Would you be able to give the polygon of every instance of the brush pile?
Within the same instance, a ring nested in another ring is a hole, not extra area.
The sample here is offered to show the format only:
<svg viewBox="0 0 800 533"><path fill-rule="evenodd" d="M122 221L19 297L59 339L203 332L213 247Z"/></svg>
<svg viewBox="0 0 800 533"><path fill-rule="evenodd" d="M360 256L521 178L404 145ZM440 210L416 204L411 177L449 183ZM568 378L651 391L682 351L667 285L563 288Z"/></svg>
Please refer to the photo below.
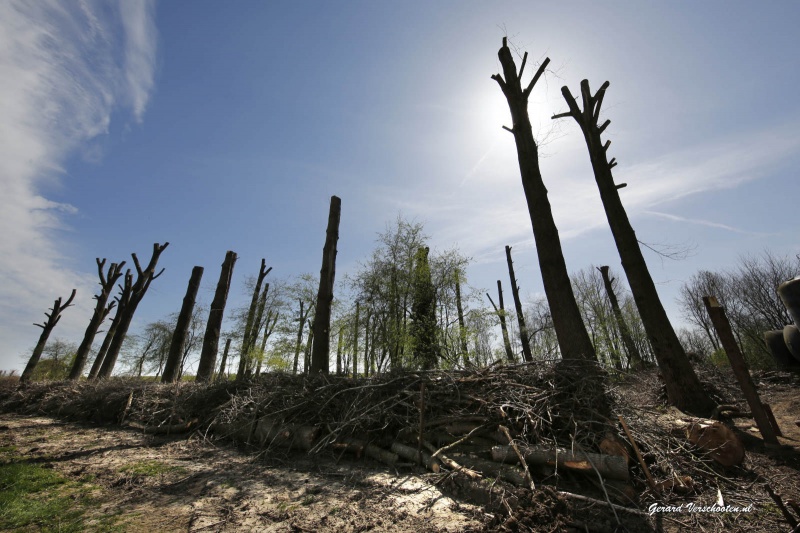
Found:
<svg viewBox="0 0 800 533"><path fill-rule="evenodd" d="M647 530L652 519L645 510L650 502L669 504L713 498L722 487L745 507L755 499L739 485L759 483L757 476L735 465L732 469L716 463L712 454L690 443L680 424L682 414L659 405L656 391L661 389L655 373L639 373L628 382L607 376L596 367L545 366L539 363L460 371L436 371L387 374L365 378L268 374L249 381L202 384L186 382L169 385L124 378L92 382L44 382L0 390L0 410L53 415L75 420L127 425L150 434L188 434L233 440L258 450L262 455L291 461L292 453L327 454L337 459L370 457L394 470L425 467L431 481L450 493L487 507L498 521L491 526L512 528L531 522L578 526L591 519L593 530L613 530L622 524L629 528ZM715 375L717 401L730 403L730 383ZM570 519L562 511L568 505L573 511ZM582 520L576 520L575 508L581 508ZM656 399L646 406L638 398Z"/></svg>

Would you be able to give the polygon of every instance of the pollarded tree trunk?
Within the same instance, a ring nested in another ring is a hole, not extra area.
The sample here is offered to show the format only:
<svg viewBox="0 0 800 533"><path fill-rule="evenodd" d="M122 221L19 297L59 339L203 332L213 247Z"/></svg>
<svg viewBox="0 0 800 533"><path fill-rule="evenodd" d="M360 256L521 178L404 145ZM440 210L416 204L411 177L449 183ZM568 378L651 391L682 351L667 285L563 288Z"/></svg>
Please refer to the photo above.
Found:
<svg viewBox="0 0 800 533"><path fill-rule="evenodd" d="M237 256L233 251L227 251L222 265L221 272L213 300L210 307L197 374L196 381L205 382L211 380L216 362L224 312L231 283L232 275ZM225 356L227 356L230 340L229 338L226 343ZM222 368L226 363L227 357L224 357Z"/></svg>
<svg viewBox="0 0 800 533"><path fill-rule="evenodd" d="M549 58L543 62L527 87L523 90L520 81L527 57L526 52L519 74L505 38L498 54L503 70L505 79L499 74L491 76L500 86L507 100L514 125L510 130L515 139L522 182L532 226L543 283L562 357L566 360L596 361L595 351L581 317L580 311L574 296L566 266L557 229L539 167L537 146L533 137L527 106L530 93L549 62Z"/></svg>
<svg viewBox="0 0 800 533"><path fill-rule="evenodd" d="M331 306L333 299L333 290L335 275L335 268L341 208L341 199L332 195L330 203L328 223L326 233L326 239L323 250L323 255L314 321L314 343L310 369L310 373L329 373L330 327Z"/></svg>
<svg viewBox="0 0 800 533"><path fill-rule="evenodd" d="M83 372L95 337L100 326L115 305L114 301L107 305L108 299L115 284L122 275L122 268L126 262L111 264L106 276L103 269L106 259L101 260L96 258L101 289L100 294L93 296L97 300L95 309L85 332L84 337L76 353L74 362L69 375L68 379L77 380Z"/></svg>
<svg viewBox="0 0 800 533"><path fill-rule="evenodd" d="M632 368L641 368L644 363L640 353L634 341L618 303L613 287L613 283L614 279L609 277L609 266L602 266L598 268L603 278L604 285L624 346Z"/></svg>
<svg viewBox="0 0 800 533"><path fill-rule="evenodd" d="M511 255L511 246L507 245L505 248L509 273L512 289L512 293L515 304L515 308L517 316L519 328L519 332L524 359L527 363L533 361L527 329L524 318L523 310L520 298Z"/></svg>
<svg viewBox="0 0 800 533"><path fill-rule="evenodd" d="M120 350L136 310L153 280L157 278L164 272L164 268L156 275L155 269L160 256L163 251L170 243L166 242L163 246L154 242L151 259L146 268L142 269L136 254L131 254L137 273L137 279L131 288L129 301L120 311L121 315L117 328L108 349L98 376L100 378L107 378L111 376Z"/></svg>
<svg viewBox="0 0 800 533"><path fill-rule="evenodd" d="M506 321L506 316L503 297L501 280L497 280L499 303L499 308L495 304L490 295L486 293L487 297L491 303L500 321L501 329L507 358L510 362L514 362L515 358L511 346Z"/></svg>
<svg viewBox="0 0 800 533"><path fill-rule="evenodd" d="M222 357L219 372L217 377L217 381L228 380L227 369L227 363L228 355L232 339L227 337Z"/></svg>
<svg viewBox="0 0 800 533"><path fill-rule="evenodd" d="M50 313L45 313L47 320L41 324L33 324L36 326L42 328L42 332L35 348L20 378L20 383L25 383L29 381L32 374L41 357L44 348L51 332L60 320L60 315L63 310L70 306L76 294L76 289L73 289L70 297L62 306L62 297L56 299Z"/></svg>
<svg viewBox="0 0 800 533"><path fill-rule="evenodd" d="M104 360L115 334L122 315L122 310L129 301L133 283L131 271L127 270L124 276L124 281L120 288L120 294L115 299L117 306L117 310L91 368L88 377L89 380L97 379Z"/></svg>
<svg viewBox="0 0 800 533"><path fill-rule="evenodd" d="M571 116L575 119L582 131L590 156L591 163L604 208L637 308L663 377L670 403L682 410L706 416L716 405L704 390L667 316L641 251L638 240L628 218L617 191L626 184L616 185L611 170L616 164L615 159L607 160L607 151L611 141L602 144L601 135L610 123L609 119L598 127L598 120L603 99L610 82L605 82L593 97L587 79L580 82L584 109L581 111L567 86L562 87L562 93L569 107L569 112L557 115L552 118Z"/></svg>
<svg viewBox="0 0 800 533"><path fill-rule="evenodd" d="M197 295L204 270L203 267L195 266L192 272L182 306L172 338L170 348L162 378L162 383L173 383L178 380L180 372L181 363L183 359L187 336Z"/></svg>

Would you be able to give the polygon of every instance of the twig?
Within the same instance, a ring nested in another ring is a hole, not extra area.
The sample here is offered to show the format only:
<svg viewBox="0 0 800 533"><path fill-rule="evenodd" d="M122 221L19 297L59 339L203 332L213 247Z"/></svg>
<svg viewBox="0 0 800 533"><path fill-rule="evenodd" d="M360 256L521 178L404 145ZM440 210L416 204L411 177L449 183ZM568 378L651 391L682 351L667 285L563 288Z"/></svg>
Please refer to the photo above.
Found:
<svg viewBox="0 0 800 533"><path fill-rule="evenodd" d="M526 479L529 483L529 486L532 491L535 491L535 485L530 474L528 466L523 455L515 443L506 427L501 424L498 428L506 437L509 441L510 445L519 459L523 467L524 475Z"/></svg>
<svg viewBox="0 0 800 533"><path fill-rule="evenodd" d="M626 435L631 443L640 465L641 465L646 477L649 486L654 493L660 493L645 462L635 441L625 421L621 415L617 415Z"/></svg>

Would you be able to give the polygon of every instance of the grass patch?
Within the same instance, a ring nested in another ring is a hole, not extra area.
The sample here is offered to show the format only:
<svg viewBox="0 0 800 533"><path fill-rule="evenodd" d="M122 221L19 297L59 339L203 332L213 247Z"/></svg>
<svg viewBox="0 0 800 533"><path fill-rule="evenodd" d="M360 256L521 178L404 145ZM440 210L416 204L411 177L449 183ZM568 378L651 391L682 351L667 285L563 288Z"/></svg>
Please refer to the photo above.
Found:
<svg viewBox="0 0 800 533"><path fill-rule="evenodd" d="M156 460L145 460L123 466L119 470L119 472L140 476L150 477L173 473L178 474L183 474L188 471L183 467L170 465Z"/></svg>
<svg viewBox="0 0 800 533"><path fill-rule="evenodd" d="M0 465L0 530L12 530L16 529L50 531L76 532L85 531L81 518L85 511L84 506L88 503L86 497L82 502L73 485L56 472L39 465L35 465L24 462L14 462Z"/></svg>

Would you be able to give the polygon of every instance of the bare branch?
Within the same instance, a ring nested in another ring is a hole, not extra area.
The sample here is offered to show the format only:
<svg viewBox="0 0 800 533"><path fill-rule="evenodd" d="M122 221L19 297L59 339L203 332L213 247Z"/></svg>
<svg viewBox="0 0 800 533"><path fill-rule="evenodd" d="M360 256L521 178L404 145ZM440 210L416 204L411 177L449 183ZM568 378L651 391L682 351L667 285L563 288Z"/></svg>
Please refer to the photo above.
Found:
<svg viewBox="0 0 800 533"><path fill-rule="evenodd" d="M563 113L557 114L552 116L551 119L554 119L552 120L568 117L572 117L574 113L570 112L565 112Z"/></svg>
<svg viewBox="0 0 800 533"><path fill-rule="evenodd" d="M520 69L519 71L518 78L521 81L523 73L526 63L528 55L528 54L527 50L524 54Z"/></svg>
<svg viewBox="0 0 800 533"><path fill-rule="evenodd" d="M506 127L508 126L503 125L502 128L507 131L513 134L514 134L514 130L511 128Z"/></svg>
<svg viewBox="0 0 800 533"><path fill-rule="evenodd" d="M605 130L610 124L610 120L611 119L607 120L598 128L598 134L602 134Z"/></svg>
<svg viewBox="0 0 800 533"><path fill-rule="evenodd" d="M538 80L544 72L546 68L550 61L549 57L545 59L540 66L536 73L527 87L523 93L525 97L528 97L532 91L533 88Z"/></svg>

